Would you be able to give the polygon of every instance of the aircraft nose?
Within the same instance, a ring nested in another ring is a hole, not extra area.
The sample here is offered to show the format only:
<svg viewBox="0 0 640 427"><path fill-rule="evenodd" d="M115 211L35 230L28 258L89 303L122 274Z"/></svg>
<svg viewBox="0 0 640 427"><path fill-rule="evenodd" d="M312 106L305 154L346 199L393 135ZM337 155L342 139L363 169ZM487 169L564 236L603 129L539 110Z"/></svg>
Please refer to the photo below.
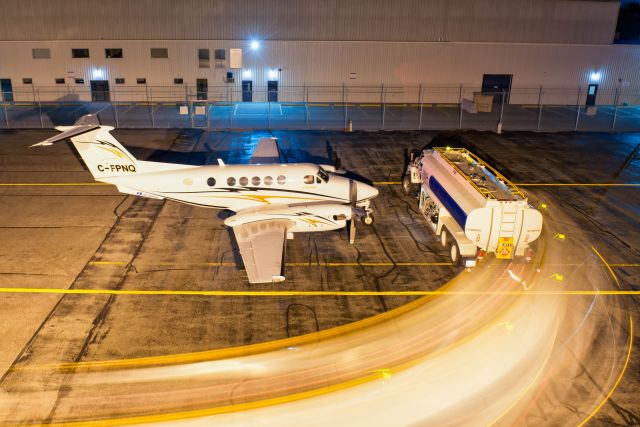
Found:
<svg viewBox="0 0 640 427"><path fill-rule="evenodd" d="M357 182L357 200L363 200L370 199L377 196L379 194L379 190L372 186L362 182Z"/></svg>

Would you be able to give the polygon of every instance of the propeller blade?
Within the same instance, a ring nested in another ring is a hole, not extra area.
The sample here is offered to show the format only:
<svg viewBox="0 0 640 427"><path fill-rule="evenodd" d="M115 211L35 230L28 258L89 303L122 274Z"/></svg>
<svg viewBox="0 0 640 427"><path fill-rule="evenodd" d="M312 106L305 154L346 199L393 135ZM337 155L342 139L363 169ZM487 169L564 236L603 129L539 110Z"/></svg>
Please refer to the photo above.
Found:
<svg viewBox="0 0 640 427"><path fill-rule="evenodd" d="M350 244L354 244L356 232L355 220L353 216L352 215L349 226L349 240Z"/></svg>
<svg viewBox="0 0 640 427"><path fill-rule="evenodd" d="M349 179L349 199L352 207L355 207L357 202L357 185L353 179Z"/></svg>

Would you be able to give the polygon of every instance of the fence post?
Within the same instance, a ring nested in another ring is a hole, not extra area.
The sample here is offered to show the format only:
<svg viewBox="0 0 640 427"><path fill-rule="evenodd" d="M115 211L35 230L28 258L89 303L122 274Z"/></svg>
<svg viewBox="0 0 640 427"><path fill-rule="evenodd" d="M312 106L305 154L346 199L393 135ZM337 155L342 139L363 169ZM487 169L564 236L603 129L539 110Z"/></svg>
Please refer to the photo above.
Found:
<svg viewBox="0 0 640 427"><path fill-rule="evenodd" d="M6 107L6 105L3 101L4 118L5 116L6 128L8 129L10 128L9 123L8 115Z"/></svg>
<svg viewBox="0 0 640 427"><path fill-rule="evenodd" d="M422 126L422 116L423 112L422 95L422 85L420 82L419 89L418 99L419 107L419 123L418 130L421 130Z"/></svg>
<svg viewBox="0 0 640 427"><path fill-rule="evenodd" d="M303 88L303 102L305 113L305 126L308 130L308 89L305 84Z"/></svg>
<svg viewBox="0 0 640 427"><path fill-rule="evenodd" d="M117 109L116 89L114 85L113 92L113 99L112 104L114 112L115 123L115 127L118 128L119 128L119 124L117 110Z"/></svg>
<svg viewBox="0 0 640 427"><path fill-rule="evenodd" d="M386 111L385 96L384 85L382 82L381 87L381 94L382 114L382 130L386 129L385 128L385 115Z"/></svg>
<svg viewBox="0 0 640 427"><path fill-rule="evenodd" d="M613 132L615 131L615 127L617 116L619 92L620 87L616 87L614 97L614 110L612 122L611 131Z"/></svg>
<svg viewBox="0 0 640 427"><path fill-rule="evenodd" d="M578 93L576 103L577 110L576 114L576 118L575 122L574 131L577 131L579 123L580 107L580 100L581 88L579 85L578 89Z"/></svg>
<svg viewBox="0 0 640 427"><path fill-rule="evenodd" d="M348 114L346 99L346 88L344 82L343 84L343 96L344 116L344 129L347 129L347 112Z"/></svg>
<svg viewBox="0 0 640 427"><path fill-rule="evenodd" d="M44 124L43 121L41 104L40 95L40 91L38 88L37 93L37 100L39 112L39 116L41 125L41 128L44 128Z"/></svg>
<svg viewBox="0 0 640 427"><path fill-rule="evenodd" d="M503 113L504 109L505 95L505 90L503 89L502 88L500 113L496 132L497 134L501 134L502 132Z"/></svg>
<svg viewBox="0 0 640 427"><path fill-rule="evenodd" d="M463 128L462 127L463 112L462 109L462 102L463 88L462 84L460 84L459 89L459 129Z"/></svg>
<svg viewBox="0 0 640 427"><path fill-rule="evenodd" d="M542 113L542 101L541 103L542 97L542 86L539 87L538 106L538 110L537 127L537 131L539 131L540 130Z"/></svg>
<svg viewBox="0 0 640 427"><path fill-rule="evenodd" d="M155 128L154 113L154 109L152 103L152 89L145 85L145 87L147 91L147 101L149 108L151 120L152 128Z"/></svg>

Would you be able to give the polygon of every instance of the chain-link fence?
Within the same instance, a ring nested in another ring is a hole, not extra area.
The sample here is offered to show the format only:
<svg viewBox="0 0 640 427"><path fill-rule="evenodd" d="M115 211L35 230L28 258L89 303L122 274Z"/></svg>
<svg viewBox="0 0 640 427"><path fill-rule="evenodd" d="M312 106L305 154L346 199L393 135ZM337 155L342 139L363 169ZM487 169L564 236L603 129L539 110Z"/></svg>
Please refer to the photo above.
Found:
<svg viewBox="0 0 640 427"><path fill-rule="evenodd" d="M602 88L592 87L544 87L486 91L479 87L459 85L438 86L428 85L406 86L381 86L330 85L294 85L277 87L228 85L211 87L197 86L116 86L108 90L91 90L85 86L21 87L3 93L0 111L0 128L46 127L71 124L83 114L98 113L104 123L119 127L192 127L212 129L350 129L380 130L405 129L449 129L563 131L640 131L640 89L628 87Z"/></svg>

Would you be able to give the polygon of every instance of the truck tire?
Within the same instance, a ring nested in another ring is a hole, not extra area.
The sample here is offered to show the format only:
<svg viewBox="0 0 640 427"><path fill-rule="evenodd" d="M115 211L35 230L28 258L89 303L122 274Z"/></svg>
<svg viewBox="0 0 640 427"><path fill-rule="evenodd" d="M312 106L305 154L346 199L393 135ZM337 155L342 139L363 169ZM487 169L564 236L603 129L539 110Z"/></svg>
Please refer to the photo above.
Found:
<svg viewBox="0 0 640 427"><path fill-rule="evenodd" d="M411 175L409 174L405 174L403 178L402 185L402 190L404 194L414 196L416 195L418 187L417 184L413 184L411 181Z"/></svg>
<svg viewBox="0 0 640 427"><path fill-rule="evenodd" d="M441 235L440 235L442 247L447 248L448 242L448 237L446 229L443 228L441 231Z"/></svg>
<svg viewBox="0 0 640 427"><path fill-rule="evenodd" d="M450 250L450 256L451 260L454 265L458 265L460 262L461 258L459 250L457 243L453 242L452 242Z"/></svg>

